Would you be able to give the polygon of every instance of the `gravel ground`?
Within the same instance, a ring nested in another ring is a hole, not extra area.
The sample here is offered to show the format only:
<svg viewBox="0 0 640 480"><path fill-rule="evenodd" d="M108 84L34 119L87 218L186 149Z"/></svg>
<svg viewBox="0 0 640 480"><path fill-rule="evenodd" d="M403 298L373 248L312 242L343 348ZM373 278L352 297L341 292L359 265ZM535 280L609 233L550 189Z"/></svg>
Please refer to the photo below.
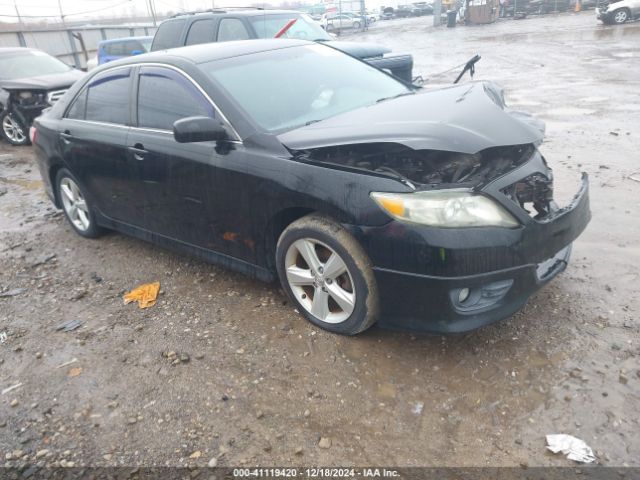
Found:
<svg viewBox="0 0 640 480"><path fill-rule="evenodd" d="M24 289L0 302L0 376L0 389L20 386L0 396L0 464L168 466L205 466L213 459L221 466L275 465L518 466L572 465L570 461L546 451L544 435L567 432L588 442L603 465L640 465L639 331L640 195L638 152L640 145L640 23L611 28L596 24L593 11L452 29L430 27L431 17L379 23L368 31L348 38L380 42L415 55L416 72L428 77L481 53L476 78L495 80L504 86L509 105L535 113L547 122L549 136L541 149L555 171L557 198L567 202L577 190L581 170L590 173L593 221L576 243L569 269L534 296L517 316L467 335L447 337L395 333L375 328L355 338L338 337L314 328L297 315L277 285L268 285L115 233L93 240L80 239L44 196L31 149L0 145L0 291ZM158 305L146 310L122 303L122 292L152 280L162 284ZM56 331L58 325L73 319L83 324L72 332ZM431 80L446 83L454 72Z"/></svg>

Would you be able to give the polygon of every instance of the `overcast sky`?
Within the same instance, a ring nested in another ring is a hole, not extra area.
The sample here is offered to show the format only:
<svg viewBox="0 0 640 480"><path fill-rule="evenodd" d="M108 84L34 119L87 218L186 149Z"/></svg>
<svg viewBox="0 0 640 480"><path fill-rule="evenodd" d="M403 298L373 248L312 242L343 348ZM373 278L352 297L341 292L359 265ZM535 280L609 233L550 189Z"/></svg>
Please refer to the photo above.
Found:
<svg viewBox="0 0 640 480"><path fill-rule="evenodd" d="M99 17L138 15L148 14L147 4L146 0L60 0L62 11L69 20L84 20ZM57 0L0 0L0 21L17 21L16 6L24 21L35 20L39 18L60 16L60 11ZM216 7L228 7L247 6L261 0L154 0L157 12L161 13L171 11L175 12L180 11L198 10ZM375 9L385 1L382 0L367 0L367 8ZM281 0L266 1L265 6L272 4L279 5ZM386 5L398 2L387 1ZM309 0L309 4L317 2Z"/></svg>
<svg viewBox="0 0 640 480"><path fill-rule="evenodd" d="M63 14L71 20L87 19L93 17L98 17L126 15L141 15L148 14L147 2L143 0L60 0ZM60 16L60 9L57 0L0 0L0 21L16 21L16 4L19 13L26 20L38 16ZM245 6L260 0L154 0L157 13L196 10L226 6Z"/></svg>

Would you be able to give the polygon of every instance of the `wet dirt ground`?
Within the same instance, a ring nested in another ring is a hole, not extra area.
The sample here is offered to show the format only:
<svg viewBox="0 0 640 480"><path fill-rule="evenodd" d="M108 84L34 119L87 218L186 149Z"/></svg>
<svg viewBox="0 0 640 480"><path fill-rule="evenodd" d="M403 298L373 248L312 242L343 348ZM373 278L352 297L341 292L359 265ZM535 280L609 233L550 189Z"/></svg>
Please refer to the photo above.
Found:
<svg viewBox="0 0 640 480"><path fill-rule="evenodd" d="M614 27L599 26L591 11L480 26L433 29L431 17L383 23L350 38L379 42L415 54L416 72L428 77L481 53L476 76L503 84L510 107L531 111L547 122L548 136L541 149L556 173L556 194L562 204L576 192L581 170L590 173L593 221L575 244L572 261L566 272L531 298L523 311L510 319L466 335L449 337L395 333L375 328L355 338L338 337L316 329L297 315L277 285L268 285L115 233L90 241L77 236L44 195L31 148L14 148L0 142L0 290L25 289L0 301L0 389L20 386L0 396L0 464L35 463L54 465L205 465L215 457L219 465L390 465L401 466L572 465L570 461L546 451L544 435L565 432L587 441L603 465L640 465L640 328L640 172L640 108L640 23ZM122 292L149 281L161 281L162 289L157 305L145 311L122 303ZM72 332L55 331L59 323L79 319L83 326ZM436 80L445 84L456 75L452 72ZM320 437L330 440L329 449L318 446Z"/></svg>

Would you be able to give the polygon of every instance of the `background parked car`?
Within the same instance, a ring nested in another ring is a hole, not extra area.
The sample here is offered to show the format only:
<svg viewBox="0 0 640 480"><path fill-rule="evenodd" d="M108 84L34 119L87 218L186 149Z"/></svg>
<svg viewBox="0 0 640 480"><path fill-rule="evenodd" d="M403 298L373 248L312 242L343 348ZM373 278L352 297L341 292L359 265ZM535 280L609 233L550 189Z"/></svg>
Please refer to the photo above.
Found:
<svg viewBox="0 0 640 480"><path fill-rule="evenodd" d="M622 24L628 21L640 18L640 0L624 0L616 1L615 1L605 3L596 8L596 14L597 18L606 24Z"/></svg>
<svg viewBox="0 0 640 480"><path fill-rule="evenodd" d="M149 52L153 40L153 36L142 36L138 37L129 37L114 39L104 40L98 43L96 56L88 62L87 68L90 70L98 65L122 58Z"/></svg>
<svg viewBox="0 0 640 480"><path fill-rule="evenodd" d="M381 20L390 20L394 18L395 11L393 7L387 7L382 10L382 12L380 16Z"/></svg>
<svg viewBox="0 0 640 480"><path fill-rule="evenodd" d="M325 19L325 29L329 32L337 30L348 29L358 29L363 26L363 22L361 18L345 14L341 14Z"/></svg>
<svg viewBox="0 0 640 480"><path fill-rule="evenodd" d="M365 16L367 20L368 23L371 24L375 23L380 17L381 16L377 13L373 12L365 12Z"/></svg>
<svg viewBox="0 0 640 480"><path fill-rule="evenodd" d="M280 33L282 38L309 40L324 43L367 62L377 67L388 71L405 82L412 82L413 58L410 54L391 54L391 49L372 43L337 41L309 16L296 11L278 10L265 10L253 9L227 12L222 10L216 11L177 15L163 22L158 28L151 47L151 51L205 43L237 40L273 38ZM296 21L283 34L281 31L292 20ZM346 23L353 27L354 22L349 19Z"/></svg>
<svg viewBox="0 0 640 480"><path fill-rule="evenodd" d="M36 117L46 108L54 104L67 90L75 81L83 76L83 72L76 70L57 59L39 50L19 47L17 48L0 48L0 132L3 138L13 145L26 145L30 143L29 136L29 128Z"/></svg>
<svg viewBox="0 0 640 480"><path fill-rule="evenodd" d="M413 4L413 5L417 12L419 12L419 16L426 15L432 15L433 13L433 3L431 2L417 2Z"/></svg>
<svg viewBox="0 0 640 480"><path fill-rule="evenodd" d="M406 18L411 16L415 16L413 14L413 7L410 5L399 5L395 11L394 16L398 18Z"/></svg>
<svg viewBox="0 0 640 480"><path fill-rule="evenodd" d="M343 12L341 13L350 17L358 20L362 22L362 24L370 25L370 24L375 22L376 18L370 14L366 13L366 11L364 15L359 13L360 12Z"/></svg>

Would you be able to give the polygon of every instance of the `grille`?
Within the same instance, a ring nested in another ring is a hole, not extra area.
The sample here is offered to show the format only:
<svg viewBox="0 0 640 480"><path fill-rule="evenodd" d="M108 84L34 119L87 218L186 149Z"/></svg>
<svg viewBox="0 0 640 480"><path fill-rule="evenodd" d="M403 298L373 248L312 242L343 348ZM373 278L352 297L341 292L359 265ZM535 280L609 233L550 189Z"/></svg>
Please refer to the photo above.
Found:
<svg viewBox="0 0 640 480"><path fill-rule="evenodd" d="M47 95L47 102L51 105L55 104L67 91L67 89L63 89L63 90L50 91Z"/></svg>
<svg viewBox="0 0 640 480"><path fill-rule="evenodd" d="M532 217L536 219L542 219L551 212L553 197L553 178L550 171L548 176L538 173L536 173L524 178L502 190L506 196L516 203Z"/></svg>

